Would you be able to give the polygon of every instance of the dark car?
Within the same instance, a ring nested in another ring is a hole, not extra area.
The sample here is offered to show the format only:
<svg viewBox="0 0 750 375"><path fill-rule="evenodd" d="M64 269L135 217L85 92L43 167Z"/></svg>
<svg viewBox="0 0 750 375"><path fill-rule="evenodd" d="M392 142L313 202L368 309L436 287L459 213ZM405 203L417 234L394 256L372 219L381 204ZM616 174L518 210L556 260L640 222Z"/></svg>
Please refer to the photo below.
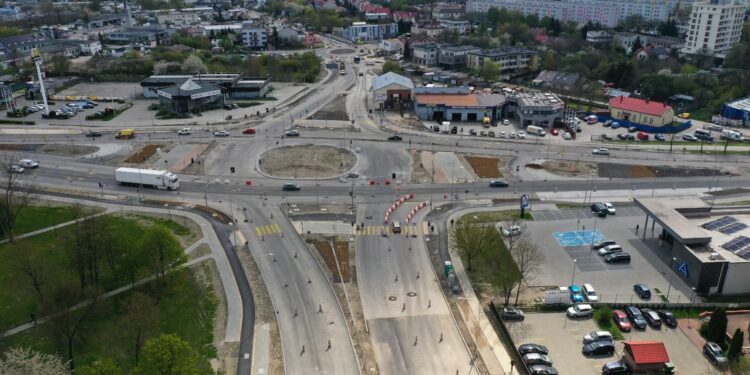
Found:
<svg viewBox="0 0 750 375"><path fill-rule="evenodd" d="M609 240L605 239L595 242L592 246L592 250L598 250L607 246L614 245L617 243L613 240Z"/></svg>
<svg viewBox="0 0 750 375"><path fill-rule="evenodd" d="M651 297L651 292L649 288L646 284L635 284L634 287L634 291L640 298L645 299L650 299Z"/></svg>
<svg viewBox="0 0 750 375"><path fill-rule="evenodd" d="M529 367L529 373L532 375L558 375L558 371L554 367L545 365L534 365Z"/></svg>
<svg viewBox="0 0 750 375"><path fill-rule="evenodd" d="M285 183L282 188L283 191L300 191L301 189L301 188L298 184L292 183Z"/></svg>
<svg viewBox="0 0 750 375"><path fill-rule="evenodd" d="M634 126L632 126L628 128L628 132L630 133L634 133L634 132L638 131L638 128Z"/></svg>
<svg viewBox="0 0 750 375"><path fill-rule="evenodd" d="M622 140L626 140L627 138L627 134L622 133L618 133L620 134L617 134L618 139Z"/></svg>
<svg viewBox="0 0 750 375"><path fill-rule="evenodd" d="M629 369L624 363L620 362L612 362L605 364L602 368L602 375L615 375L626 374L631 373Z"/></svg>
<svg viewBox="0 0 750 375"><path fill-rule="evenodd" d="M642 313L637 307L633 306L627 306L625 309L626 314L636 328L641 329L646 329L647 323L643 317Z"/></svg>
<svg viewBox="0 0 750 375"><path fill-rule="evenodd" d="M523 355L522 358L524 362L527 366L540 365L552 366L553 363L549 356L544 354L532 353L528 353L530 354Z"/></svg>
<svg viewBox="0 0 750 375"><path fill-rule="evenodd" d="M490 187L507 187L509 186L507 182L503 180L491 180L489 184Z"/></svg>
<svg viewBox="0 0 750 375"><path fill-rule="evenodd" d="M472 135L477 135L477 131L474 129L470 129L469 134Z"/></svg>
<svg viewBox="0 0 750 375"><path fill-rule="evenodd" d="M613 342L603 341L594 341L593 343L587 344L583 346L582 353L587 356L607 355L611 355L615 352L615 348Z"/></svg>
<svg viewBox="0 0 750 375"><path fill-rule="evenodd" d="M627 134L626 136L626 140L630 141L634 141L635 140L635 136L632 134Z"/></svg>
<svg viewBox="0 0 750 375"><path fill-rule="evenodd" d="M655 140L660 141L665 141L666 139L665 135L663 134L655 134L654 137Z"/></svg>
<svg viewBox="0 0 750 375"><path fill-rule="evenodd" d="M719 367L725 367L728 362L727 358L723 352L721 348L717 343L708 341L705 345L704 343L703 352L709 359L712 362Z"/></svg>
<svg viewBox="0 0 750 375"><path fill-rule="evenodd" d="M663 323L667 326L673 328L677 327L677 322L675 317L671 311L667 310L658 310L658 313L661 318Z"/></svg>
<svg viewBox="0 0 750 375"><path fill-rule="evenodd" d="M388 141L401 141L402 139L403 138L397 135L393 135L393 136L387 138Z"/></svg>
<svg viewBox="0 0 750 375"><path fill-rule="evenodd" d="M591 212L600 217L606 217L608 213L608 209L604 204L600 203L596 203L596 204L591 205Z"/></svg>
<svg viewBox="0 0 750 375"><path fill-rule="evenodd" d="M543 354L549 354L547 347L537 344L531 343L523 344L518 347L518 351L521 356L532 353Z"/></svg>
<svg viewBox="0 0 750 375"><path fill-rule="evenodd" d="M619 252L615 253L609 254L604 257L604 261L607 263L611 264L620 263L630 263L631 259L631 257L629 253L623 252Z"/></svg>
<svg viewBox="0 0 750 375"><path fill-rule="evenodd" d="M500 315L503 320L514 320L523 321L525 318L523 311L517 308L511 307L504 307L501 312Z"/></svg>
<svg viewBox="0 0 750 375"><path fill-rule="evenodd" d="M659 329L661 328L662 323L661 319L656 311L649 309L643 309L642 312L644 316L645 319L650 326L654 328Z"/></svg>
<svg viewBox="0 0 750 375"><path fill-rule="evenodd" d="M613 320L615 324L621 331L626 332L630 332L632 328L631 322L629 321L625 312L621 310L613 310Z"/></svg>
<svg viewBox="0 0 750 375"><path fill-rule="evenodd" d="M86 138L87 137L101 137L102 135L102 133L101 132L93 131L89 131L85 133Z"/></svg>

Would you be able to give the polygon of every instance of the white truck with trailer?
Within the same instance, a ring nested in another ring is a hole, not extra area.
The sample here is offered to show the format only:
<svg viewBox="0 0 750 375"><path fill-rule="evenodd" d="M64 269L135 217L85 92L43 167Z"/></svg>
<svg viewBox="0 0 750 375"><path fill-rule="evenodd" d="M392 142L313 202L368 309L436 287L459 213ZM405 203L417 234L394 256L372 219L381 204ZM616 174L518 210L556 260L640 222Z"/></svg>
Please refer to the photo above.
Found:
<svg viewBox="0 0 750 375"><path fill-rule="evenodd" d="M177 175L171 172L164 170L159 170L122 167L115 170L115 179L119 184L123 184L150 187L157 189L175 190L179 189L179 180Z"/></svg>

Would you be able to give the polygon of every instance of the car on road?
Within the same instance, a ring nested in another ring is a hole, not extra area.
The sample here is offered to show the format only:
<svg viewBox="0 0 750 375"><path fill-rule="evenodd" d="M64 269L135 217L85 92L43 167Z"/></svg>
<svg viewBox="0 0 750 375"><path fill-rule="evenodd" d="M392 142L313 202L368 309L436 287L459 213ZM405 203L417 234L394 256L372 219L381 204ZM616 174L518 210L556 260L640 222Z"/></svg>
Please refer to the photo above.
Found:
<svg viewBox="0 0 750 375"><path fill-rule="evenodd" d="M603 205L606 206L608 214L610 215L614 215L616 214L616 210L613 204L609 202L602 202Z"/></svg>
<svg viewBox="0 0 750 375"><path fill-rule="evenodd" d="M591 211L597 216L602 217L606 217L608 213L607 207L601 203L597 203L592 205L591 206Z"/></svg>
<svg viewBox="0 0 750 375"><path fill-rule="evenodd" d="M659 329L661 328L662 323L661 319L656 311L649 309L642 309L642 312L646 321L652 328Z"/></svg>
<svg viewBox="0 0 750 375"><path fill-rule="evenodd" d="M677 327L677 323L676 319L674 315L671 311L667 310L658 310L657 312L661 318L663 323L667 326L672 328L676 328Z"/></svg>
<svg viewBox="0 0 750 375"><path fill-rule="evenodd" d="M592 150L592 154L596 155L600 155L609 156L610 154L608 149L606 148L597 148Z"/></svg>
<svg viewBox="0 0 750 375"><path fill-rule="evenodd" d="M719 367L725 367L728 363L727 357L724 354L721 348L717 343L709 341L704 344L703 348L703 352L708 358L712 362Z"/></svg>
<svg viewBox="0 0 750 375"><path fill-rule="evenodd" d="M21 159L18 164L21 167L34 169L39 167L39 162L31 159Z"/></svg>
<svg viewBox="0 0 750 375"><path fill-rule="evenodd" d="M613 320L615 324L621 331L626 332L630 332L632 328L632 325L627 316L625 312L621 310L613 310Z"/></svg>
<svg viewBox="0 0 750 375"><path fill-rule="evenodd" d="M595 341L588 344L584 345L582 349L582 353L586 356L612 355L615 350L614 344L612 342L604 341Z"/></svg>
<svg viewBox="0 0 750 375"><path fill-rule="evenodd" d="M620 245L614 244L616 245L610 245L602 248L598 250L598 254L602 256L604 256L615 253L622 252L623 250Z"/></svg>
<svg viewBox="0 0 750 375"><path fill-rule="evenodd" d="M84 132L85 137L101 137L102 135L102 133L97 131L89 131L85 133Z"/></svg>
<svg viewBox="0 0 750 375"><path fill-rule="evenodd" d="M602 375L618 375L631 373L629 369L623 362L619 362L614 362L606 363L602 368Z"/></svg>
<svg viewBox="0 0 750 375"><path fill-rule="evenodd" d="M588 344L597 341L601 341L614 342L614 339L611 333L607 331L593 331L584 335L583 340L583 344Z"/></svg>
<svg viewBox="0 0 750 375"><path fill-rule="evenodd" d="M23 167L16 165L12 165L8 167L9 172L11 173L15 173L20 174L24 173L25 169Z"/></svg>
<svg viewBox="0 0 750 375"><path fill-rule="evenodd" d="M651 292L649 287L645 284L639 283L640 284L635 284L633 287L635 294L636 294L641 298L646 300L651 298Z"/></svg>
<svg viewBox="0 0 750 375"><path fill-rule="evenodd" d="M581 287L577 284L573 284L568 287L568 289L570 293L570 298L572 302L576 303L580 302L584 302L584 298Z"/></svg>
<svg viewBox="0 0 750 375"><path fill-rule="evenodd" d="M570 318L591 317L593 313L593 309L591 305L587 304L578 304L568 308L566 312L567 316Z"/></svg>
<svg viewBox="0 0 750 375"><path fill-rule="evenodd" d="M507 181L497 179L499 180L491 180L489 183L489 187L495 187L493 188L500 187L508 187L509 185Z"/></svg>
<svg viewBox="0 0 750 375"><path fill-rule="evenodd" d="M394 135L387 138L388 141L393 141L397 142L402 140L402 137L397 135Z"/></svg>
<svg viewBox="0 0 750 375"><path fill-rule="evenodd" d="M560 133L559 132L556 128L554 128L550 130L550 134L554 136L556 136Z"/></svg>
<svg viewBox="0 0 750 375"><path fill-rule="evenodd" d="M513 307L505 307L501 309L500 315L503 320L512 320L523 321L525 318L523 311L517 308Z"/></svg>
<svg viewBox="0 0 750 375"><path fill-rule="evenodd" d="M609 264L622 263L630 263L631 259L631 257L629 253L623 252L619 252L615 253L609 254L604 257L604 261Z"/></svg>
<svg viewBox="0 0 750 375"><path fill-rule="evenodd" d="M642 313L637 307L633 306L627 306L625 309L626 314L634 326L639 329L646 329L647 323L643 317Z"/></svg>
<svg viewBox="0 0 750 375"><path fill-rule="evenodd" d="M282 188L283 191L300 191L301 189L300 185L299 185L295 183L285 183Z"/></svg>
<svg viewBox="0 0 750 375"><path fill-rule="evenodd" d="M698 140L698 138L691 134L684 134L682 137L683 140L686 141L693 142L697 142Z"/></svg>
<svg viewBox="0 0 750 375"><path fill-rule="evenodd" d="M549 354L548 348L540 344L530 343L526 343L528 344L523 344L518 347L518 351L521 356L532 353L542 354L546 355Z"/></svg>
<svg viewBox="0 0 750 375"><path fill-rule="evenodd" d="M226 130L219 130L221 131L216 131L212 134L216 137L226 137L230 136L230 132Z"/></svg>
<svg viewBox="0 0 750 375"><path fill-rule="evenodd" d="M655 134L654 137L655 140L660 141L664 141L666 140L666 136L663 134Z"/></svg>
<svg viewBox="0 0 750 375"><path fill-rule="evenodd" d="M530 353L522 356L522 359L527 366L538 365L542 365L551 366L553 363L551 359L548 355L544 354L534 353Z"/></svg>
<svg viewBox="0 0 750 375"><path fill-rule="evenodd" d="M346 175L346 178L358 178L359 176L359 174L355 172L351 172Z"/></svg>
<svg viewBox="0 0 750 375"><path fill-rule="evenodd" d="M529 373L532 375L558 375L558 373L557 369L551 366L543 365L534 365L529 367Z"/></svg>
<svg viewBox="0 0 750 375"><path fill-rule="evenodd" d="M526 135L527 134L523 131L518 131L517 135L518 139L525 139Z"/></svg>
<svg viewBox="0 0 750 375"><path fill-rule="evenodd" d="M604 239L602 240L597 241L591 246L593 251L594 250L598 250L607 246L614 245L617 243L613 240Z"/></svg>
<svg viewBox="0 0 750 375"><path fill-rule="evenodd" d="M190 135L191 133L191 129L189 128L183 128L179 130L178 130L177 134L180 135Z"/></svg>
<svg viewBox="0 0 750 375"><path fill-rule="evenodd" d="M256 134L256 129L252 128L247 128L242 131L242 134Z"/></svg>
<svg viewBox="0 0 750 375"><path fill-rule="evenodd" d="M562 134L563 139L567 140L571 140L572 138L571 134L568 132L563 132L563 136Z"/></svg>
<svg viewBox="0 0 750 375"><path fill-rule="evenodd" d="M285 133L287 137L295 137L300 135L299 131L292 129L294 130L290 130Z"/></svg>

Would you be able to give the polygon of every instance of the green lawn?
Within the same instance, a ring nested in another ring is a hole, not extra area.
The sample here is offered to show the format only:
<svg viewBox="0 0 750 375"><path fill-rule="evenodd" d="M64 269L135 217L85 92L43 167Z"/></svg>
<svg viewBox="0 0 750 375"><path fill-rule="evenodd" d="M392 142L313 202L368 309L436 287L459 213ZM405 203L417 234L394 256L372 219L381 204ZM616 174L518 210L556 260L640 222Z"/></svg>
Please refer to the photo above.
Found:
<svg viewBox="0 0 750 375"><path fill-rule="evenodd" d="M22 209L16 221L14 234L18 235L49 227L72 220L74 215L73 208L66 206L51 207L43 206L35 206L31 205ZM5 239L8 235L2 234L0 238Z"/></svg>
<svg viewBox="0 0 750 375"><path fill-rule="evenodd" d="M519 218L520 214L520 210L515 209L513 210L495 211L477 212L465 215L464 217L470 218L475 221L484 223L504 221L510 218ZM533 217L530 211L526 210L524 214L523 220L527 220L532 221ZM459 223L463 217L458 219Z"/></svg>
<svg viewBox="0 0 750 375"><path fill-rule="evenodd" d="M608 308L599 308L594 311L593 319L597 324L600 329L610 332L615 340L623 340L624 338L618 327L614 323L612 316L612 309Z"/></svg>

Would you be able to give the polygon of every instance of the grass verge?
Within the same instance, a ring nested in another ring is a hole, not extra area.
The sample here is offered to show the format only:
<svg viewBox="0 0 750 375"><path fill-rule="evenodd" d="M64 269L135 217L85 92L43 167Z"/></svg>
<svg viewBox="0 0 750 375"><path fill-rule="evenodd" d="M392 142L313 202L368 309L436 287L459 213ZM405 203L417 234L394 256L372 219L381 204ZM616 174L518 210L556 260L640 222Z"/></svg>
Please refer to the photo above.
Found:
<svg viewBox="0 0 750 375"><path fill-rule="evenodd" d="M15 224L15 229L14 233L16 236L49 227L69 221L73 219L74 213L72 207L62 206L53 207L41 206L35 206L31 205L21 210ZM0 239L8 238L6 234L1 234Z"/></svg>
<svg viewBox="0 0 750 375"><path fill-rule="evenodd" d="M502 211L498 211L476 212L464 216L470 216L476 222L487 223L504 221L514 217L518 218L520 215L520 210L506 210ZM533 221L533 217L530 211L525 211L524 215L522 219L523 220ZM463 217L458 219L459 224Z"/></svg>
<svg viewBox="0 0 750 375"><path fill-rule="evenodd" d="M612 309L608 307L603 307L595 309L593 316L594 320L599 328L599 329L610 332L615 340L623 340L624 337L612 319Z"/></svg>

